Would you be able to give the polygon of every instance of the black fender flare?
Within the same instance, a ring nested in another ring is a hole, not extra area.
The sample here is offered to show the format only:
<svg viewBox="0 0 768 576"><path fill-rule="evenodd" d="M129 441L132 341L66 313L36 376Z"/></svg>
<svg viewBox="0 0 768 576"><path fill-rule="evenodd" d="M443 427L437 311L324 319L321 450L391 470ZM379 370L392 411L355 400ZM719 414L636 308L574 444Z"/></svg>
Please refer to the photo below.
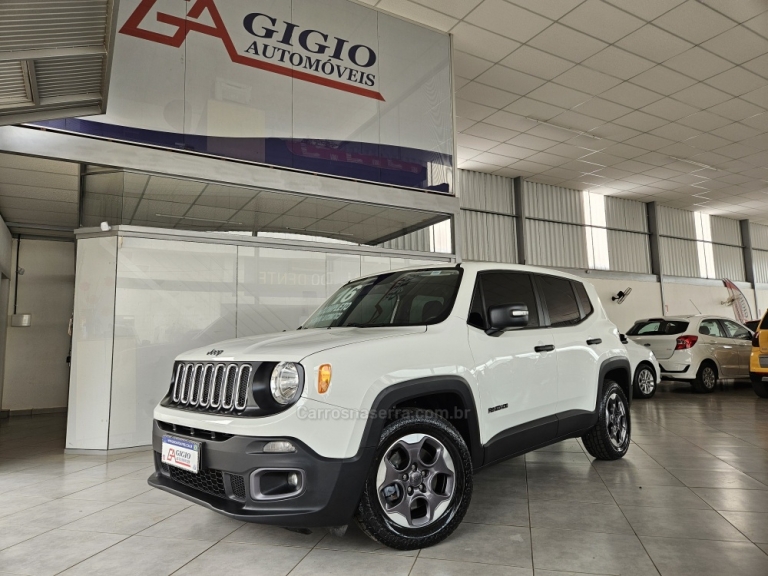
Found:
<svg viewBox="0 0 768 576"><path fill-rule="evenodd" d="M374 399L362 438L361 448L377 447L383 429L390 416L390 409L407 401L426 396L443 393L456 395L463 403L469 431L469 447L474 467L478 468L482 465L483 455L483 449L480 440L479 420L474 396L468 383L463 377L452 375L419 378L395 384L384 389Z"/></svg>
<svg viewBox="0 0 768 576"><path fill-rule="evenodd" d="M597 392L595 408L595 414L599 409L599 401L602 396L605 379L607 373L616 370L621 370L625 372L627 376L628 387L627 400L631 405L633 393L633 376L630 362L628 358L621 356L609 358L602 362L599 371Z"/></svg>

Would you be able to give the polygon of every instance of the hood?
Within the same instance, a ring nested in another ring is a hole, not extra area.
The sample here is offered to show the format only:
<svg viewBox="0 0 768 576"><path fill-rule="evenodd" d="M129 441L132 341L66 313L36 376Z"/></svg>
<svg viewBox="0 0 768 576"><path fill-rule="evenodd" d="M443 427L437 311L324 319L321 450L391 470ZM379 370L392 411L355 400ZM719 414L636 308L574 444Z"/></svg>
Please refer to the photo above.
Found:
<svg viewBox="0 0 768 576"><path fill-rule="evenodd" d="M246 361L252 360L267 361L291 361L298 362L307 356L321 351L366 341L426 332L426 326L410 326L406 327L381 327L365 328L343 327L327 329L323 328L285 332L227 340L183 353L177 359L186 361L197 360L221 361L225 360ZM215 350L217 354L210 354Z"/></svg>

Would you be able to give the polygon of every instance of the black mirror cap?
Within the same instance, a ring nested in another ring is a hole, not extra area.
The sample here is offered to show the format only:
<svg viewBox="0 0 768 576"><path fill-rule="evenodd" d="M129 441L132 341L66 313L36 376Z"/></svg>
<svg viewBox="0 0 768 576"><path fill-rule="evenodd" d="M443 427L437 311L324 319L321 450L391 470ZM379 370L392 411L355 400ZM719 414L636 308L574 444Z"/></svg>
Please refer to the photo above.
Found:
<svg viewBox="0 0 768 576"><path fill-rule="evenodd" d="M488 308L488 316L490 329L493 333L497 333L509 328L518 328L527 326L529 322L529 312L526 304L520 303L515 304L492 306Z"/></svg>

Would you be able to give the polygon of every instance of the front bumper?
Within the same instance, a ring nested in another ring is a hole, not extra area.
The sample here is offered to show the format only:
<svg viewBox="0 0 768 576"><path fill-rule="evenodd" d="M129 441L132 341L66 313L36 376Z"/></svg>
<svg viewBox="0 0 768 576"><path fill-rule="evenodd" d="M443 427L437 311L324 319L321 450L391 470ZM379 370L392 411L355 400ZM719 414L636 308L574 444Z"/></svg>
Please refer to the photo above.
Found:
<svg viewBox="0 0 768 576"><path fill-rule="evenodd" d="M147 481L150 485L221 513L237 520L290 527L311 527L342 526L350 521L361 496L374 453L375 447L361 448L356 457L345 459L330 459L319 456L303 443L292 438L259 438L255 437L218 435L214 438L204 432L177 427L175 431L169 425L155 420L153 426L153 446L155 458L155 471ZM252 497L250 486L251 475L255 470L266 469L295 469L303 471L304 479L303 488L298 495L274 500L257 500ZM187 472L179 473L161 463L162 438L165 434L202 443L200 472L197 476ZM263 445L270 440L288 440L296 446L297 452L279 454L262 452Z"/></svg>

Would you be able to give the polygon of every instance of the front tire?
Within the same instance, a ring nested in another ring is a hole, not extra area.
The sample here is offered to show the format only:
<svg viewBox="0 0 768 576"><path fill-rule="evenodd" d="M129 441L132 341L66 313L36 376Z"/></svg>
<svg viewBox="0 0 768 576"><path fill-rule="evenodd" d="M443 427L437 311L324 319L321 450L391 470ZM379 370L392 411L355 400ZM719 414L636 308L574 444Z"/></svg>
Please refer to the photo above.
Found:
<svg viewBox="0 0 768 576"><path fill-rule="evenodd" d="M629 411L629 403L624 392L618 384L611 380L605 380L598 404L598 423L582 437L582 441L588 453L598 460L615 460L623 457L629 449L631 434L631 423Z"/></svg>
<svg viewBox="0 0 768 576"><path fill-rule="evenodd" d="M751 375L751 381L753 389L756 395L761 398L768 398L768 385L762 381L761 375Z"/></svg>
<svg viewBox="0 0 768 576"><path fill-rule="evenodd" d="M386 426L383 431L356 515L357 523L369 537L389 547L401 550L412 550L434 545L448 537L460 524L468 508L472 493L472 465L470 453L463 438L450 423L428 411L407 410L404 416Z"/></svg>
<svg viewBox="0 0 768 576"><path fill-rule="evenodd" d="M655 371L651 365L646 363L641 363L636 369L633 381L633 386L634 398L645 399L650 399L655 395L657 387Z"/></svg>
<svg viewBox="0 0 768 576"><path fill-rule="evenodd" d="M693 383L694 390L699 393L712 393L715 389L718 378L718 373L717 368L712 361L704 361L700 367L696 378Z"/></svg>

